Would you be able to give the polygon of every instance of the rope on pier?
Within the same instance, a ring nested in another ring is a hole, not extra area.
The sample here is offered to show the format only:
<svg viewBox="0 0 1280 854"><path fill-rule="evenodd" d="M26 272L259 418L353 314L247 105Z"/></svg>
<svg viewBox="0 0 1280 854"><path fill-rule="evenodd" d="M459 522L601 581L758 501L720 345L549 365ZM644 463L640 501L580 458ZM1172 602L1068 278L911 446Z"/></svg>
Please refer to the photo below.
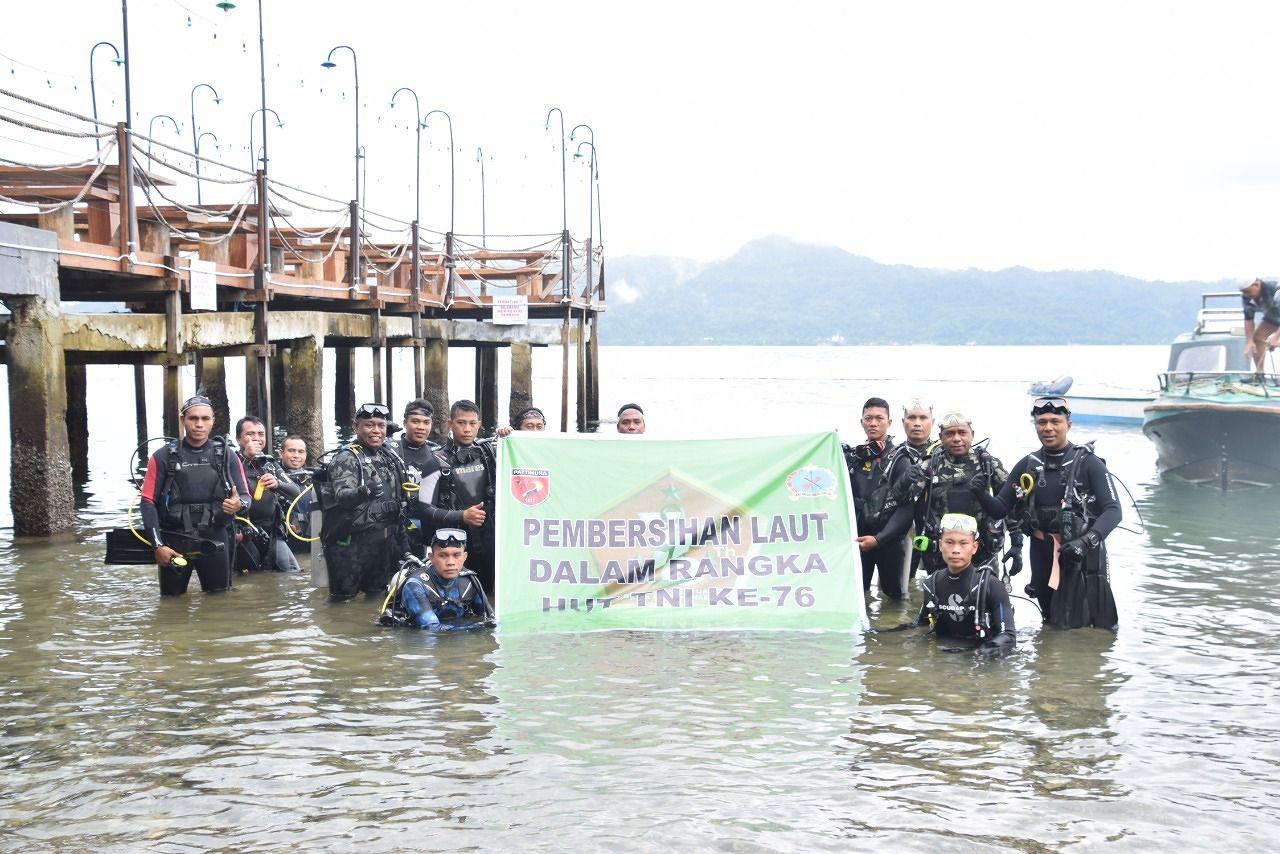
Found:
<svg viewBox="0 0 1280 854"><path fill-rule="evenodd" d="M114 150L115 143L113 139L97 156L74 163L58 164L34 164L3 157L0 157L0 163L24 167L37 171L57 173L63 170L80 168L104 161L102 155Z"/></svg>
<svg viewBox="0 0 1280 854"><path fill-rule="evenodd" d="M309 258L302 255L301 251L306 249L305 245L301 250L295 248L277 228L274 235L286 251L302 262L309 263L325 263L333 256L341 245L340 241L333 241L328 251L321 258ZM347 217L344 210L344 215L326 234L341 228L343 223ZM271 220L277 219L276 215L272 215ZM280 219L285 219L281 215Z"/></svg>
<svg viewBox="0 0 1280 854"><path fill-rule="evenodd" d="M5 89L0 88L0 94L41 108L86 122L90 124L108 128L106 132L91 135L104 137L114 134L114 123L104 122L81 114L44 103Z"/></svg>
<svg viewBox="0 0 1280 854"><path fill-rule="evenodd" d="M273 196L279 197L290 204L302 209L320 213L341 213L345 217L349 212L349 207L345 205L338 208L318 208L299 201L279 191L277 187L277 183L269 179L267 182L269 189Z"/></svg>
<svg viewBox="0 0 1280 854"><path fill-rule="evenodd" d="M185 240L193 240L201 244L214 245L227 242L239 228L250 207L249 200L253 194L252 187L236 202L236 216L226 234L215 237L205 237L198 234L192 235L187 231L177 228L168 222L151 195L152 189L163 199L175 204L163 194L146 173L139 168L139 174L142 179L141 186L144 194L152 207L152 211L171 234L180 236ZM217 216L225 215L219 212ZM186 209L179 205L179 209Z"/></svg>
<svg viewBox="0 0 1280 854"><path fill-rule="evenodd" d="M106 169L108 164L104 162L100 162L95 170L88 178L76 196L72 199L50 204L42 204L36 201L15 199L0 195L0 201L21 206L34 207L39 213L46 214L70 207L82 201L96 181Z"/></svg>
<svg viewBox="0 0 1280 854"><path fill-rule="evenodd" d="M159 186L152 181L148 173L142 170L135 157L136 174L140 177L145 191L145 186L149 185L159 197L185 213L218 218L229 217L232 212L224 210L209 209L197 206L184 204L167 196ZM236 204L247 204L247 200L252 197L255 187L249 186Z"/></svg>
<svg viewBox="0 0 1280 854"><path fill-rule="evenodd" d="M75 138L107 138L114 135L114 131L109 131L97 133L65 130L43 126L23 121L4 114L0 112L0 121L7 122L21 127L39 132Z"/></svg>
<svg viewBox="0 0 1280 854"><path fill-rule="evenodd" d="M348 209L348 202L333 198L282 182L278 180L268 178L267 183L273 194L279 195L283 198L288 198L280 193L277 188L282 187L304 194L308 196L341 205L344 211ZM339 209L329 209L319 208L292 199L288 200L297 206L318 212L329 213L335 213Z"/></svg>

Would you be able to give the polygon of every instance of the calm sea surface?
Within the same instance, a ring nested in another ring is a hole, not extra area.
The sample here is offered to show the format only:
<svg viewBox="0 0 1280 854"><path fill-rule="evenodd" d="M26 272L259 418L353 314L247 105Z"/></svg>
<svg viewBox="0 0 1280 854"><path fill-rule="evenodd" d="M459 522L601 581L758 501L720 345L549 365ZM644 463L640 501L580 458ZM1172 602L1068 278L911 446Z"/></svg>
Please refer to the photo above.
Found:
<svg viewBox="0 0 1280 854"><path fill-rule="evenodd" d="M133 430L130 370L90 366L91 476L80 492L79 532L61 543L13 543L5 455L0 462L0 851L413 850L425 848L547 850L1235 851L1270 850L1280 823L1280 718L1276 716L1280 645L1274 628L1280 576L1275 537L1280 490L1223 494L1159 480L1153 448L1136 429L1077 427L1128 486L1125 527L1110 538L1120 632L1041 630L1034 607L1016 599L1020 651L1009 659L979 663L904 634L622 633L505 638L501 632L440 638L373 625L373 601L333 606L301 576L246 576L229 594L159 599L152 567L103 567L102 529L124 524L132 490L126 480ZM710 437L837 429L852 442L863 399L883 395L897 408L912 395L968 410L993 453L1010 464L1035 446L1024 385L1065 372L1091 382L1148 386L1165 361L1161 347L607 348L602 349L602 410L640 401L654 435ZM535 364L537 400L558 424L559 351L540 351ZM907 619L920 603L916 592L908 606L869 601L872 623L883 630ZM470 358L455 350L452 395L471 396ZM396 370L398 405L408 398L408 362ZM159 372L150 401L158 436Z"/></svg>

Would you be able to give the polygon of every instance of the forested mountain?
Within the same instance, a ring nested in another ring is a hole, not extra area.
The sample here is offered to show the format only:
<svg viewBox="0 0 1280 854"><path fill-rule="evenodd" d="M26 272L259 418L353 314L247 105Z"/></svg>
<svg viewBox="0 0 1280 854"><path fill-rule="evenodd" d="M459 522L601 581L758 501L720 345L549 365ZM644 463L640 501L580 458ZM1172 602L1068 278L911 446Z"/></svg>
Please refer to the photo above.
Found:
<svg viewBox="0 0 1280 854"><path fill-rule="evenodd" d="M751 242L730 258L704 264L669 257L631 256L610 260L606 267L607 307L602 332L609 344L807 344L970 343L993 344L1069 343L1092 344L1163 343L1192 327L1202 291L1234 290L1233 282L1150 282L1103 271L1038 272L1021 266L998 271L928 269L879 263L834 247L804 244L771 236Z"/></svg>

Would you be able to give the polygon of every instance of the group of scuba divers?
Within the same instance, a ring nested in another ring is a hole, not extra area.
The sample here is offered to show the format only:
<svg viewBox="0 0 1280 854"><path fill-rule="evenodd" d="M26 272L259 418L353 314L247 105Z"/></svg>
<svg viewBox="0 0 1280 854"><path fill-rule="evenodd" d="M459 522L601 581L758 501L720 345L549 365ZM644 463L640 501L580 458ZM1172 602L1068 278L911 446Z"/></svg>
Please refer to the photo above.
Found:
<svg viewBox="0 0 1280 854"><path fill-rule="evenodd" d="M1029 535L1030 583L1024 588L1047 624L1061 628L1091 626L1115 630L1118 618L1110 584L1105 538L1121 523L1122 513L1112 475L1090 444L1077 445L1068 440L1072 417L1064 397L1036 398L1030 412L1041 447L1020 460L1009 471L975 439L971 420L961 411L949 411L938 418L938 440L931 440L935 417L930 403L916 399L902 409L906 441L896 446L888 435L891 419L889 403L875 396L864 403L861 420L866 442L845 449L857 518L864 593L877 573L881 592L888 599L902 599L919 566L924 568L923 604L915 620L897 629L922 627L939 636L967 641L982 655L1003 654L1015 646L1015 628L1009 578L1023 571L1023 544Z"/></svg>
<svg viewBox="0 0 1280 854"><path fill-rule="evenodd" d="M198 393L181 406L182 437L151 455L141 489L141 514L164 596L186 593L193 570L206 593L230 589L234 573L257 570L298 571L295 553L320 542L331 600L349 600L361 593L382 598L381 623L442 630L493 625L496 439L515 430L545 430L545 414L531 406L487 438L480 438L480 412L473 402L461 399L450 406L444 446L429 441L435 410L426 399L409 401L398 426L382 403L363 404L354 414L352 441L320 456L307 468L308 449L300 436L285 437L277 460L265 453L267 438L262 421L250 415L236 423L234 445L213 433L212 401ZM924 567L923 605L915 621L899 628L925 627L939 636L969 641L981 654L1000 654L1015 647L1015 625L1008 580L1023 570L1023 546L1029 536L1030 582L1025 589L1047 625L1115 629L1119 621L1110 585L1105 538L1123 519L1113 477L1091 447L1070 442L1071 414L1064 397L1038 398L1030 411L1041 447L1008 470L974 438L972 422L962 411L948 411L935 422L932 404L917 398L902 409L905 442L893 444L889 403L875 396L863 405L861 420L866 442L845 448L858 527L864 593L878 573L880 591L887 599L902 600L919 567ZM638 404L625 404L618 412L619 433L645 433L644 413ZM307 526L312 506L321 509L319 532Z"/></svg>
<svg viewBox="0 0 1280 854"><path fill-rule="evenodd" d="M308 550L315 539L321 544L330 599L341 601L365 594L382 598L381 623L442 630L473 628L493 625L495 439L479 439L480 413L474 402L460 399L449 408L449 440L442 446L429 441L435 409L420 398L405 405L401 424L392 423L390 410L380 403L364 404L354 414L352 441L320 456L308 469L306 443L295 434L284 438L278 460L265 453L267 438L262 420L248 415L235 424L235 445L212 434L214 417L211 400L199 394L186 400L179 411L184 435L151 455L141 487L141 513L146 540L154 549L161 595L185 594L194 570L205 593L230 589L235 573L258 570L299 571L294 552ZM545 429L545 414L531 406L495 433ZM315 507L320 508L320 530L312 533L308 522Z"/></svg>

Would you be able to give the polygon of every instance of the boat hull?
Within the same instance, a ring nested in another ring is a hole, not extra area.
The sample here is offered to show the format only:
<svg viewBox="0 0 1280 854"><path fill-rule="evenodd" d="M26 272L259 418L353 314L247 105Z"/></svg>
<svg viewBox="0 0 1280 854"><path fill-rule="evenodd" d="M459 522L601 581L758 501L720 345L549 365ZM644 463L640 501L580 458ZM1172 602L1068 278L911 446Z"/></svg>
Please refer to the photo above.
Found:
<svg viewBox="0 0 1280 854"><path fill-rule="evenodd" d="M1228 488L1280 484L1280 407L1234 403L1219 403L1162 397L1145 409L1143 432L1156 446L1160 471L1191 481Z"/></svg>
<svg viewBox="0 0 1280 854"><path fill-rule="evenodd" d="M1066 398L1072 414L1072 421L1079 423L1108 423L1138 426L1144 422L1144 408L1154 401L1154 395L1127 397L1113 397L1067 394Z"/></svg>

